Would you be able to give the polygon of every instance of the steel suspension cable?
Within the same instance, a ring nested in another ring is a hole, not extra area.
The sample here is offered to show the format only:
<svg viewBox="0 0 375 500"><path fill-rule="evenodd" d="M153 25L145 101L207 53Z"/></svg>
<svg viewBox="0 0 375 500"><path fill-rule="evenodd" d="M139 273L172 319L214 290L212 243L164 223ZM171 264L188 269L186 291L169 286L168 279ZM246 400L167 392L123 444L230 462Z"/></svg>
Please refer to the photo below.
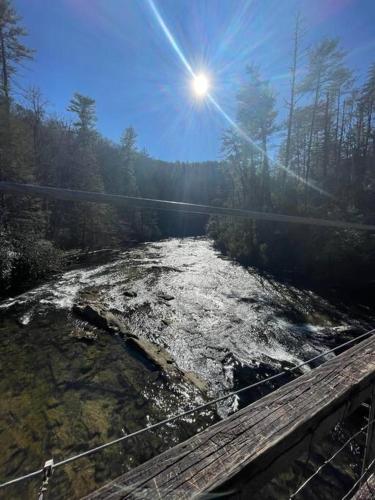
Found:
<svg viewBox="0 0 375 500"><path fill-rule="evenodd" d="M173 211L192 214L237 217L258 220L289 223L346 229L375 232L375 224L366 224L309 217L280 214L269 212L263 212L245 209L205 205L174 201L162 200L138 197L134 197L97 192L83 191L44 186L17 183L4 181L0 181L0 192L21 194L21 195L41 197L78 202L78 201L100 203L129 207L134 207L143 209L167 211Z"/></svg>
<svg viewBox="0 0 375 500"><path fill-rule="evenodd" d="M314 473L309 476L289 498L289 500L293 500L297 494L301 492L313 478L317 476L323 468L335 459L337 455L339 455L352 441L372 424L375 422L375 419L373 419L364 426L358 431L349 438L331 457L324 461L314 472Z"/></svg>
<svg viewBox="0 0 375 500"><path fill-rule="evenodd" d="M61 467L78 459L88 456L106 448L110 447L120 442L133 438L148 431L155 429L181 418L192 414L196 412L207 408L214 404L221 402L243 392L261 385L270 381L278 379L288 373L292 373L314 361L362 339L375 333L375 328L364 333L357 337L343 343L329 350L323 352L289 369L286 369L281 372L249 385L235 391L233 391L183 412L179 413L129 434L120 437L55 463L53 468ZM0 484L0 489L38 475L43 472L42 468L29 474L11 480L4 483Z"/></svg>
<svg viewBox="0 0 375 500"><path fill-rule="evenodd" d="M342 497L342 500L346 500L349 498L353 491L363 479L369 470L373 467L375 463L375 458L367 467L364 472L363 472L359 478L354 484L350 490Z"/></svg>

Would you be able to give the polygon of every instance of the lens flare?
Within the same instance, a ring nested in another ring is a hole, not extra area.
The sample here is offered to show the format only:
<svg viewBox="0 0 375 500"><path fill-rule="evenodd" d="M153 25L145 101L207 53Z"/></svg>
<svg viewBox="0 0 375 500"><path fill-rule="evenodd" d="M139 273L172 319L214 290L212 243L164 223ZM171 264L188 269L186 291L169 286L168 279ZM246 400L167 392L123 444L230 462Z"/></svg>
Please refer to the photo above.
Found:
<svg viewBox="0 0 375 500"><path fill-rule="evenodd" d="M317 186L313 183L306 180L279 162L274 160L227 114L211 94L209 91L209 84L202 94L198 94L196 95L207 96L207 98L228 123L238 134L241 138L269 159L270 164L285 171L290 176L297 179L302 183L306 185L310 188L330 198L334 198L334 196ZM199 76L195 73L175 39L173 35L164 21L153 0L147 0L151 10L163 32L185 67L193 78L193 85ZM202 85L202 80L199 87L204 89L205 85Z"/></svg>
<svg viewBox="0 0 375 500"><path fill-rule="evenodd" d="M207 95L208 91L210 87L210 83L208 77L201 73L195 76L192 82L192 84L193 90L196 96L201 98Z"/></svg>

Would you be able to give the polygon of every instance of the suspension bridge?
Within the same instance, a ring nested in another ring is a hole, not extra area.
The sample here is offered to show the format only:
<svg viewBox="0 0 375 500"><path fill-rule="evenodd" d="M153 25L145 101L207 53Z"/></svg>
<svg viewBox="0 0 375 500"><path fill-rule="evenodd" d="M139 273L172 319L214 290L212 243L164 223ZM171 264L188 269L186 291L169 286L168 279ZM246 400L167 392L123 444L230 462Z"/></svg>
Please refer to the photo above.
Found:
<svg viewBox="0 0 375 500"><path fill-rule="evenodd" d="M323 361L319 367L308 371L264 397L180 444L134 469L87 496L86 500L113 498L120 499L159 498L163 499L216 498L248 498L271 478L287 468L312 442L320 439L362 405L368 412L367 423L356 432L307 478L297 486L289 499L303 498L304 488L330 463L361 434L366 435L361 475L342 499L353 498L360 500L375 498L375 478L371 475L375 465L375 444L373 431L375 419L375 329L363 333L355 338L287 370L146 427L70 457L55 462L50 458L38 469L0 484L0 491L27 480L40 478L39 499L43 499L46 493L52 490L52 474L54 470L127 440L142 439L147 446L147 434L172 422L202 410L250 389L297 371L304 367L312 368L317 360ZM155 200L4 182L0 182L0 192L57 199L103 203L154 210L172 210L186 213L236 217L364 231L375 231L375 226L337 220L318 219L160 200Z"/></svg>

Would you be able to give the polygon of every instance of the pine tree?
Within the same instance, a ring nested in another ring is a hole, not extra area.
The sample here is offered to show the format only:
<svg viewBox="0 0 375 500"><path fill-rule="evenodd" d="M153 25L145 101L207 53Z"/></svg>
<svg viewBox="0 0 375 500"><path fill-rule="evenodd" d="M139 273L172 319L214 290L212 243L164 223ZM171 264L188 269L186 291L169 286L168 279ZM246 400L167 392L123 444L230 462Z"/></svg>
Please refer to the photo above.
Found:
<svg viewBox="0 0 375 500"><path fill-rule="evenodd" d="M306 76L301 84L300 91L306 93L312 93L314 97L313 100L310 127L308 140L306 166L305 172L306 188L306 204L307 202L308 185L311 175L312 153L314 135L316 130L317 117L319 108L319 102L322 94L327 92L327 90L332 84L337 74L343 67L344 52L339 49L339 41L335 39L325 39L317 44L310 52L308 70Z"/></svg>
<svg viewBox="0 0 375 500"><path fill-rule="evenodd" d="M375 109L375 62L370 67L366 81L362 87L359 103L363 110L363 117L364 121L363 128L362 149L365 157L370 154L375 155L375 137L374 133Z"/></svg>
<svg viewBox="0 0 375 500"><path fill-rule="evenodd" d="M294 122L294 118L297 96L297 71L300 54L301 36L302 38L301 27L301 17L299 12L297 12L295 20L295 26L293 38L293 49L292 64L290 70L291 79L290 88L290 96L288 104L287 134L285 150L284 163L285 169L288 169L290 165L292 133ZM283 170L282 177L284 185L286 180L287 170Z"/></svg>
<svg viewBox="0 0 375 500"><path fill-rule="evenodd" d="M74 122L75 134L72 151L70 179L70 188L91 191L103 191L103 180L100 174L96 151L97 135L95 129L96 118L95 105L95 100L76 92L68 105L68 110L76 115L76 121ZM67 222L72 228L70 244L77 243L84 248L100 246L110 232L110 217L111 211L105 206L89 203L77 203L72 209Z"/></svg>
<svg viewBox="0 0 375 500"><path fill-rule="evenodd" d="M18 66L23 60L32 58L32 51L21 42L21 38L27 34L25 30L19 24L20 18L16 13L9 0L0 0L0 124L0 140L2 147L0 145L0 179L12 179L16 176L12 170L12 164L14 160L12 153L12 139L10 118L11 96L12 84L17 71Z"/></svg>
<svg viewBox="0 0 375 500"><path fill-rule="evenodd" d="M125 129L125 130L121 138L121 153L123 165L121 171L121 178L120 182L122 194L130 196L137 196L138 192L134 168L134 164L137 153L137 149L136 144L137 136L132 126Z"/></svg>
<svg viewBox="0 0 375 500"><path fill-rule="evenodd" d="M78 121L74 122L74 126L78 129L80 133L86 133L94 129L96 121L95 100L89 97L76 92L70 102L68 107L68 111L75 113Z"/></svg>
<svg viewBox="0 0 375 500"><path fill-rule="evenodd" d="M248 66L247 70L248 80L242 87L239 92L237 99L238 103L238 119L241 127L260 148L249 147L249 152L250 160L254 161L255 157L259 157L261 177L260 192L260 208L265 209L271 205L270 184L270 175L268 153L268 140L271 134L276 131L275 120L277 113L275 110L275 97L268 81L262 79L258 69L254 66Z"/></svg>

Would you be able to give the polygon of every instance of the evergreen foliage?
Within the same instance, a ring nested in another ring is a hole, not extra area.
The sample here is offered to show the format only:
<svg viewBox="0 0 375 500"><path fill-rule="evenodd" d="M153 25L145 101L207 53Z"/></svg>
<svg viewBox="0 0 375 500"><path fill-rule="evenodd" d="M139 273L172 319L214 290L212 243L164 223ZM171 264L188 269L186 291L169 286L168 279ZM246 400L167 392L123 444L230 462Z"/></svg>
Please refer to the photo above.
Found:
<svg viewBox="0 0 375 500"><path fill-rule="evenodd" d="M29 88L20 103L14 96L15 79L20 63L32 57L32 51L22 42L26 33L9 0L0 0L0 179L65 188L224 206L371 223L375 222L375 63L371 66L363 85L356 85L337 39L321 40L304 58L302 23L297 14L292 40L290 86L285 123L277 122L276 91L253 64L248 66L245 81L237 95L237 123L242 132L231 130L225 132L222 144L224 158L223 162L185 163L169 163L154 159L137 147L137 134L132 127L126 127L119 145L101 136L96 129L95 99L76 92L67 107L73 118L72 124L48 113L47 105L39 89ZM61 268L63 252L75 248L84 250L123 245L164 237L204 234L209 218L175 213L119 209L97 204L54 201L0 194L0 294L10 293ZM244 263L277 273L313 281L350 285L371 280L375 265L375 238L370 234L250 221L212 218L209 222L209 233L222 251ZM285 134L275 157L275 135Z"/></svg>
<svg viewBox="0 0 375 500"><path fill-rule="evenodd" d="M345 55L340 48L338 40L324 39L309 51L301 82L297 78L297 62L301 70L300 46L301 40L300 21L297 17L292 56L290 98L286 123L280 129L285 131L284 139L279 148L278 158L270 163L269 169L265 169L265 158L270 135L275 131L274 94L268 83L263 81L258 72L251 70L248 74L249 80L237 98L238 120L242 130L255 141L252 145L241 135L229 130L223 137L223 148L225 155L224 168L230 179L228 192L222 197L222 203L232 207L243 206L258 210L270 209L280 213L374 223L375 217L375 129L374 125L375 97L375 69L373 65L364 84L356 89L351 70L345 66ZM328 283L335 285L356 286L372 282L375 265L375 239L372 235L346 230L333 230L246 221L219 220L215 219L210 222L209 232L220 249L243 263L253 265L265 270L314 283Z"/></svg>

